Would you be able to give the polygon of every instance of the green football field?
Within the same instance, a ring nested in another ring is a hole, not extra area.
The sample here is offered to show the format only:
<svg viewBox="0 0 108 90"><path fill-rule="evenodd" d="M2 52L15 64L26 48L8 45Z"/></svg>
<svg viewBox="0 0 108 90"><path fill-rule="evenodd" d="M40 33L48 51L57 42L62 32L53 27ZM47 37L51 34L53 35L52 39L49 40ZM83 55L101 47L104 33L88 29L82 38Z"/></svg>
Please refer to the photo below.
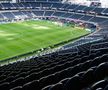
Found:
<svg viewBox="0 0 108 90"><path fill-rule="evenodd" d="M49 21L37 21L29 20L31 21L18 22L14 23L2 24L0 26L0 60L2 60L19 55L42 48L48 47L48 46L56 44L70 39L74 39L75 38L86 34L90 32L80 28L73 28L69 26L63 25L65 26L60 26L53 23Z"/></svg>

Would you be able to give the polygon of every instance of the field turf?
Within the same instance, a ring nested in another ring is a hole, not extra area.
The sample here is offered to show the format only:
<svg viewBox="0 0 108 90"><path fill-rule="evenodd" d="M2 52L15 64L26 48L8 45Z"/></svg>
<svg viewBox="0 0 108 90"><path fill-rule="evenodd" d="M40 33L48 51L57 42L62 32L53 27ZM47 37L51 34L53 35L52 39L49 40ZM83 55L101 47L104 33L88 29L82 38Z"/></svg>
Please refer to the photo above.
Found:
<svg viewBox="0 0 108 90"><path fill-rule="evenodd" d="M90 32L80 28L73 28L69 26L60 26L53 23L49 21L35 21L31 20L29 21L19 22L4 24L0 24L0 60L2 60L19 55L35 50L42 48L48 47L48 46L56 44L61 42L64 41L78 37L86 34Z"/></svg>

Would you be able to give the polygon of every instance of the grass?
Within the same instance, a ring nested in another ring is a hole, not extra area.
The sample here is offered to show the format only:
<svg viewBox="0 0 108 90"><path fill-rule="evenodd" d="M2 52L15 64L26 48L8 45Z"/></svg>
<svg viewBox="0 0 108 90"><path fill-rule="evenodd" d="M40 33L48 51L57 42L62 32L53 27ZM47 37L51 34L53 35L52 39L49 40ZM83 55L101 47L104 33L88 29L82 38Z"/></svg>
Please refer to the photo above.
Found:
<svg viewBox="0 0 108 90"><path fill-rule="evenodd" d="M31 21L18 22L14 23L2 24L0 26L0 60L2 60L19 55L30 52L31 51L36 50L42 48L48 47L48 46L56 44L67 40L76 38L84 35L88 33L90 33L89 32L83 29L79 28L73 28L69 26L62 26L62 27L55 24L49 21L37 21L29 20Z"/></svg>

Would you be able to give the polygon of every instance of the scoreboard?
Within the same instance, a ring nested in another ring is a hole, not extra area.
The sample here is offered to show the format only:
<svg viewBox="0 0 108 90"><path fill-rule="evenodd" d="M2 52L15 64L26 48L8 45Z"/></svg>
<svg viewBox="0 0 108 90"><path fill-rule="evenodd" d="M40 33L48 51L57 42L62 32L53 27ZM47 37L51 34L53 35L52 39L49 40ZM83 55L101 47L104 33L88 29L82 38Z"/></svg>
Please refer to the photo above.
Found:
<svg viewBox="0 0 108 90"><path fill-rule="evenodd" d="M89 6L94 6L101 7L101 3L100 0L86 0L92 3L89 4L91 5Z"/></svg>
<svg viewBox="0 0 108 90"><path fill-rule="evenodd" d="M18 1L16 0L0 0L0 3L6 3L13 2L14 3Z"/></svg>
<svg viewBox="0 0 108 90"><path fill-rule="evenodd" d="M90 6L94 6L101 7L101 3L103 3L101 1L103 0L67 0L67 1L78 4ZM107 1L108 1L108 0L107 0Z"/></svg>
<svg viewBox="0 0 108 90"><path fill-rule="evenodd" d="M99 2L91 2L90 6L94 6L101 7L101 3Z"/></svg>
<svg viewBox="0 0 108 90"><path fill-rule="evenodd" d="M12 0L0 0L0 2L12 2Z"/></svg>
<svg viewBox="0 0 108 90"><path fill-rule="evenodd" d="M6 1L13 1L11 0L0 0L1 1L5 2Z"/></svg>

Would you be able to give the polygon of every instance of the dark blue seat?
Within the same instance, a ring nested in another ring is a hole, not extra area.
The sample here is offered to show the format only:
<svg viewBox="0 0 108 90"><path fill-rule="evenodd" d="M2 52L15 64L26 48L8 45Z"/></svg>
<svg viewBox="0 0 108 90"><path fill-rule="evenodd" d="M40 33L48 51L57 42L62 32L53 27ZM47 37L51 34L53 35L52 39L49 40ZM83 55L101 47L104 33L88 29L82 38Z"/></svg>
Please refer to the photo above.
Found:
<svg viewBox="0 0 108 90"><path fill-rule="evenodd" d="M59 83L52 85L53 86L49 89L52 90L63 90L63 84L62 83Z"/></svg>
<svg viewBox="0 0 108 90"><path fill-rule="evenodd" d="M96 78L95 79L99 80L105 78L107 75L108 77L108 63L106 62L107 63L102 63L99 65L98 66L94 73L94 74Z"/></svg>
<svg viewBox="0 0 108 90"><path fill-rule="evenodd" d="M34 80L30 82L23 85L22 89L25 90L40 90L39 83L39 81L38 80Z"/></svg>
<svg viewBox="0 0 108 90"><path fill-rule="evenodd" d="M67 82L64 87L65 90L81 90L81 78L80 77L76 75L76 76L73 77L69 80Z"/></svg>
<svg viewBox="0 0 108 90"><path fill-rule="evenodd" d="M108 86L108 81L106 80L102 80L100 81L99 81L92 85L91 88L93 90L97 90L95 89L100 88L104 89L107 84Z"/></svg>

